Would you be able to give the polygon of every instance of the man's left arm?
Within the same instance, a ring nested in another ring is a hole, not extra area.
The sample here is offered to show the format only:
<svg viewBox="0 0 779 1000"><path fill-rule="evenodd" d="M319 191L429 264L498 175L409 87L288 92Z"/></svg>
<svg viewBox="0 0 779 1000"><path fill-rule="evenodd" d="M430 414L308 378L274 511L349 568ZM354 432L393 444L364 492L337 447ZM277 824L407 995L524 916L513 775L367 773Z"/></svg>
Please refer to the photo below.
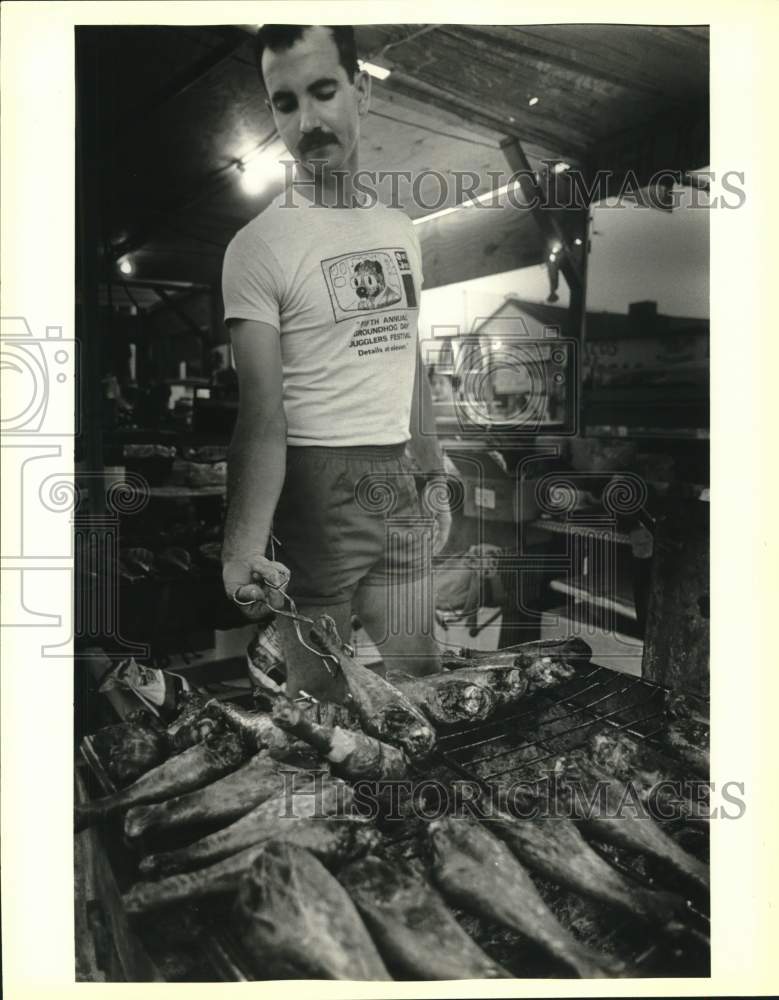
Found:
<svg viewBox="0 0 779 1000"><path fill-rule="evenodd" d="M421 471L430 478L424 492L430 496L427 506L432 508L436 520L435 528L434 549L436 553L444 548L451 528L452 518L446 499L449 493L446 484L446 460L437 438L431 389L421 354L422 349L418 348L410 422L410 450Z"/></svg>

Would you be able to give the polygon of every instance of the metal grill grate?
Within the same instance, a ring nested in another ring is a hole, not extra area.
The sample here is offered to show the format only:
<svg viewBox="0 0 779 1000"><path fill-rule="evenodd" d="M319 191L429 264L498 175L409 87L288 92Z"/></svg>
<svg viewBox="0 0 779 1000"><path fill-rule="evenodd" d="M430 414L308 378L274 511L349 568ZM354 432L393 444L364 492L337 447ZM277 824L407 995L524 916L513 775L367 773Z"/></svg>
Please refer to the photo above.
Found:
<svg viewBox="0 0 779 1000"><path fill-rule="evenodd" d="M663 727L662 723L667 691L658 685L599 666L590 664L576 669L575 676L552 692L539 692L531 698L521 711L477 726L471 725L440 734L436 750L442 762L461 776L482 782L510 776L517 779L533 779L545 772L544 764L583 745L592 729L606 725L647 743L656 750L667 755L667 751L656 739Z"/></svg>
<svg viewBox="0 0 779 1000"><path fill-rule="evenodd" d="M483 724L462 726L439 733L436 751L440 767L431 769L445 781L457 776L485 785L497 779L534 780L542 776L558 756L584 745L592 729L607 725L649 745L659 754L670 757L659 736L663 729L667 689L595 664L576 667L573 678L549 692L538 692L527 699L520 709ZM230 928L227 912L221 921L218 906L204 908L199 939L217 979L234 981L249 978L240 946ZM645 975L694 974L677 965L665 942L647 941L643 935L633 942L627 931L620 946L632 960L634 969ZM424 866L418 823L402 822L384 830L386 857L401 858ZM476 942L491 949L509 968L517 945L513 940L496 946L493 929L476 921L466 926ZM542 893L564 926L568 927L568 900L575 900L575 895L539 882ZM628 878L655 887L618 854L611 853L603 857ZM707 915L688 904L691 918L697 918L698 936L706 948ZM89 740L82 749L93 772L102 770ZM604 941L622 933L621 925L604 923ZM553 975L542 955L534 976ZM522 974L528 974L523 962L532 961L532 947L522 953ZM470 920L459 909L456 913L461 921ZM602 846L594 843L593 848L603 854ZM431 776L427 768L418 778ZM589 943L600 946L597 939ZM508 947L505 955L499 950Z"/></svg>
<svg viewBox="0 0 779 1000"><path fill-rule="evenodd" d="M566 754L585 745L591 731L607 726L627 734L650 747L660 757L670 761L675 759L659 738L666 724L665 709L669 691L659 685L597 665L577 666L574 677L556 689L532 696L519 711L480 725L460 727L439 735L436 750L440 762L458 777L486 786L495 781L533 781L547 777L559 755ZM654 888L620 852L603 853L603 846L594 842L593 847L610 864L629 878ZM708 929L708 916L688 902L689 915L698 920L699 933ZM653 959L659 945L654 944L637 962L639 966ZM677 820L671 819L660 823L669 830L677 824Z"/></svg>

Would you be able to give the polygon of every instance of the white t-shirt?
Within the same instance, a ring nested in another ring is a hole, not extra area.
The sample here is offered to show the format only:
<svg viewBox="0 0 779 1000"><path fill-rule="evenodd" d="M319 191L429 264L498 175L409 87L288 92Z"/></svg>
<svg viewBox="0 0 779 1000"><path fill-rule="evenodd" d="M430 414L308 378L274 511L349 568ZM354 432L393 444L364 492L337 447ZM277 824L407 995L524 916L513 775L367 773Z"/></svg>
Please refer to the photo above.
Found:
<svg viewBox="0 0 779 1000"><path fill-rule="evenodd" d="M412 223L402 211L381 206L344 209L317 207L297 193L284 192L233 238L226 251L223 269L224 318L264 321L280 331L283 372L283 396L290 444L343 446L393 444L409 440L410 413L417 353L417 322L422 277L420 248Z"/></svg>

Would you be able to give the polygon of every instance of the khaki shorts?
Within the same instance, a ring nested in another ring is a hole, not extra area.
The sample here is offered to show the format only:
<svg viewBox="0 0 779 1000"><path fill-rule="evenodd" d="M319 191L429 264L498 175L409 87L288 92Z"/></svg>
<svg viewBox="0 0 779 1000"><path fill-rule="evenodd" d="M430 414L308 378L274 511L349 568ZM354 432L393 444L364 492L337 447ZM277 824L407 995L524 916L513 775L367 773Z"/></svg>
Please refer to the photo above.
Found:
<svg viewBox="0 0 779 1000"><path fill-rule="evenodd" d="M387 585L420 578L429 572L432 558L433 520L422 513L412 465L405 457L405 444L367 447L288 447L286 478L274 519L274 534L280 543L274 556L292 571L288 593L297 602L317 605L349 603L359 585Z"/></svg>

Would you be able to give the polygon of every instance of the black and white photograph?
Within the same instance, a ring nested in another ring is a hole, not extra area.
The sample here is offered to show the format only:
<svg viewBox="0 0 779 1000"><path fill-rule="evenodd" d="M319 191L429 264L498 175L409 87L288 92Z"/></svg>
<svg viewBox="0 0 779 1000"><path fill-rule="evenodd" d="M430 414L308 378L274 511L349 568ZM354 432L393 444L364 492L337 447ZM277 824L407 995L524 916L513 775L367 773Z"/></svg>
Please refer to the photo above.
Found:
<svg viewBox="0 0 779 1000"><path fill-rule="evenodd" d="M106 2L70 27L72 160L41 139L41 152L69 179L72 313L41 322L22 300L2 304L3 464L20 478L4 555L4 635L38 632L40 657L73 687L60 712L73 855L62 873L73 921L69 949L74 983L268 983L333 980L357 984L442 982L480 996L490 980L562 981L618 980L626 996L643 980L682 995L710 982L717 960L715 838L740 829L752 807L750 773L709 753L741 739L712 709L717 669L746 672L761 658L747 636L741 663L717 660L713 636L739 630L712 570L715 428L747 427L734 371L732 404L711 391L718 337L750 337L714 326L714 221L749 211L750 178L741 161L714 156L713 25L702 5L699 19L560 20L514 23L511 15L405 23L376 15L374 23L345 23L352 5L340 5L337 24L280 22L280 4L241 4L247 19L272 13L267 23L215 22L211 5L188 4L186 24L151 3L141 21ZM73 614L67 628L40 598L53 585ZM751 474L747 458L730 469L745 485ZM323 21L339 6L314 5ZM14 687L3 708L22 704Z"/></svg>

